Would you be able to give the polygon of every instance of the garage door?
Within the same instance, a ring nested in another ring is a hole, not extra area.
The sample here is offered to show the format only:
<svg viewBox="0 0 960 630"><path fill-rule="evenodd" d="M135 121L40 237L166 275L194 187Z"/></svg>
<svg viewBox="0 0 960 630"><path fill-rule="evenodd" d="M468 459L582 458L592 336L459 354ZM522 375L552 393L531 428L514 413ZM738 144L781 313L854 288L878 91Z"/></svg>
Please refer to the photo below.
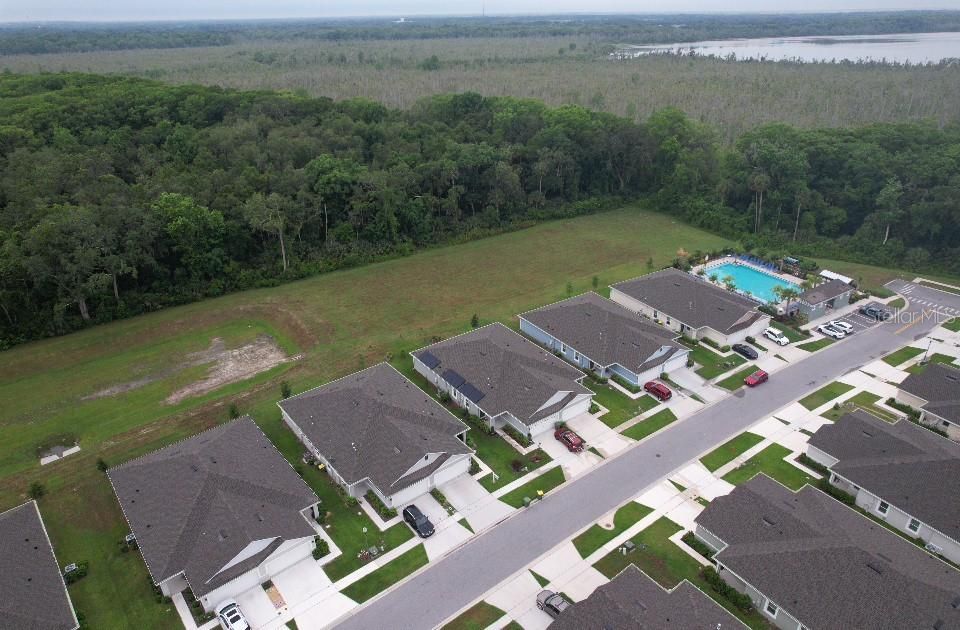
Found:
<svg viewBox="0 0 960 630"><path fill-rule="evenodd" d="M407 488L396 493L392 497L392 508L400 510L415 498L426 493L430 490L430 479L428 478L418 482Z"/></svg>
<svg viewBox="0 0 960 630"><path fill-rule="evenodd" d="M686 367L686 359L687 355L681 354L680 356L672 358L664 364L663 371L669 373Z"/></svg>
<svg viewBox="0 0 960 630"><path fill-rule="evenodd" d="M560 413L560 421L567 421L577 416L588 412L590 407L591 400L590 396L563 409Z"/></svg>

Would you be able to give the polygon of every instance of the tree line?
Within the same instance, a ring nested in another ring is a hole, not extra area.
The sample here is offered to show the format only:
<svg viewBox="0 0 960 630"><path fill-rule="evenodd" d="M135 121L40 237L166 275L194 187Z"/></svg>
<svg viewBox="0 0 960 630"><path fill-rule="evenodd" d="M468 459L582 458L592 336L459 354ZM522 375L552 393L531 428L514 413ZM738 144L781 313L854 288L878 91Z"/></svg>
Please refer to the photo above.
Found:
<svg viewBox="0 0 960 630"><path fill-rule="evenodd" d="M472 238L548 218L596 211L618 199L644 198L666 213L760 246L960 272L958 218L960 203L960 128L912 124L804 131L783 125L767 125L743 135L731 149L720 144L713 129L673 109L660 110L641 123L571 105L551 109L539 101L465 93L427 98L405 111L360 99L334 101L288 93L240 91L194 86L175 87L139 79L73 74L13 75L0 75L0 338L6 345L225 292L266 285L455 240Z"/></svg>

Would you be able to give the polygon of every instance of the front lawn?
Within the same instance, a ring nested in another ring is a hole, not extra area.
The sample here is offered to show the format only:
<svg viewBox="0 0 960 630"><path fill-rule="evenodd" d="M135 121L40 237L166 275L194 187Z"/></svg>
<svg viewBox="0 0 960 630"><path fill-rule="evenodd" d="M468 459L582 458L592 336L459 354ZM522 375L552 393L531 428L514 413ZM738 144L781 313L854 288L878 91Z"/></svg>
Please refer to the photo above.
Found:
<svg viewBox="0 0 960 630"><path fill-rule="evenodd" d="M727 356L721 356L702 343L692 348L690 356L696 364L702 366L695 371L698 375L706 379L711 379L736 367L745 363L745 359L740 355L736 353L732 353Z"/></svg>
<svg viewBox="0 0 960 630"><path fill-rule="evenodd" d="M671 410L667 408L641 421L622 432L622 435L638 441L656 432L674 422L677 418Z"/></svg>
<svg viewBox="0 0 960 630"><path fill-rule="evenodd" d="M343 594L359 603L365 602L387 588L400 581L428 563L428 558L422 543L418 545L365 576L342 590Z"/></svg>
<svg viewBox="0 0 960 630"><path fill-rule="evenodd" d="M710 472L713 472L759 443L765 438L750 432L744 432L721 445L703 457L700 461Z"/></svg>
<svg viewBox="0 0 960 630"><path fill-rule="evenodd" d="M442 630L483 630L504 616L506 613L498 608L483 601L482 600L442 627Z"/></svg>
<svg viewBox="0 0 960 630"><path fill-rule="evenodd" d="M802 344L799 344L795 347L812 353L828 346L834 343L834 339L827 337L822 337L822 338Z"/></svg>
<svg viewBox="0 0 960 630"><path fill-rule="evenodd" d="M616 550L605 556L593 566L610 580L632 563L665 588L671 589L685 579L692 583L751 628L757 630L765 630L770 627L757 612L746 614L736 608L727 600L716 593L701 575L701 565L689 555L668 539L683 529L664 516L630 539L637 546L634 551L625 555Z"/></svg>
<svg viewBox="0 0 960 630"><path fill-rule="evenodd" d="M833 408L820 415L835 422L846 413L850 412L857 407L861 408L876 416L880 419L893 424L899 420L899 416L883 408L879 407L876 403L881 400L881 396L875 394L868 391L860 391L837 408Z"/></svg>
<svg viewBox="0 0 960 630"><path fill-rule="evenodd" d="M929 363L938 363L950 365L956 367L955 363L956 359L955 357L939 353L935 353L932 355L928 356L926 361L922 364L917 364L905 370L911 373L921 373Z"/></svg>
<svg viewBox="0 0 960 630"><path fill-rule="evenodd" d="M802 406L811 411L844 394L854 389L853 386L837 381L835 381L808 395L798 401Z"/></svg>
<svg viewBox="0 0 960 630"><path fill-rule="evenodd" d="M734 485L742 483L750 479L760 471L793 490L797 490L807 483L815 483L815 479L783 459L792 452L779 444L772 444L723 477L724 480Z"/></svg>
<svg viewBox="0 0 960 630"><path fill-rule="evenodd" d="M538 491L545 493L562 484L565 480L561 466L557 466L529 482L515 489L500 497L500 500L509 505L516 508L523 507L523 498L538 499Z"/></svg>
<svg viewBox="0 0 960 630"><path fill-rule="evenodd" d="M598 418L610 428L614 428L651 409L660 403L648 394L636 399L632 399L610 386L596 381L591 381L588 386L595 392L594 400L610 411Z"/></svg>
<svg viewBox="0 0 960 630"><path fill-rule="evenodd" d="M960 317L955 317L943 324L943 327L950 331L955 332L960 332Z"/></svg>
<svg viewBox="0 0 960 630"><path fill-rule="evenodd" d="M802 341L810 336L809 333L805 335L793 328L781 322L772 319L771 323L771 327L783 332L790 342L791 343Z"/></svg>
<svg viewBox="0 0 960 630"><path fill-rule="evenodd" d="M758 369L756 365L750 364L743 369L738 371L732 375L716 383L718 386L730 391L734 391L744 386L744 379Z"/></svg>
<svg viewBox="0 0 960 630"><path fill-rule="evenodd" d="M606 529L596 524L572 540L575 547L582 557L586 558L605 544L652 512L652 509L636 502L632 501L617 510L614 516L614 528Z"/></svg>
<svg viewBox="0 0 960 630"><path fill-rule="evenodd" d="M901 365L911 359L923 353L924 349L908 346L906 346L882 358L885 363L895 367Z"/></svg>

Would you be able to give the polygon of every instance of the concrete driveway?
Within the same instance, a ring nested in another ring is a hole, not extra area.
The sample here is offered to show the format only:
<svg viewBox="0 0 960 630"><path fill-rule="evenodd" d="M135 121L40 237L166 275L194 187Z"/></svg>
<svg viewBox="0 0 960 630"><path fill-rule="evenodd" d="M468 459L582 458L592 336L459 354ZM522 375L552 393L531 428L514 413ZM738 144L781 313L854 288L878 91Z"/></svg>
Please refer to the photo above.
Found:
<svg viewBox="0 0 960 630"><path fill-rule="evenodd" d="M451 550L459 546L472 536L471 532L457 522L457 518L448 514L445 508L431 495L427 493L413 500L411 504L416 505L430 520L434 525L435 533L423 541L424 546L428 559L432 561L442 556Z"/></svg>
<svg viewBox="0 0 960 630"><path fill-rule="evenodd" d="M510 618L516 621L526 630L545 630L553 620L546 614L536 607L536 596L542 588L528 570L523 572L506 582L487 597L485 601L507 613Z"/></svg>
<svg viewBox="0 0 960 630"><path fill-rule="evenodd" d="M513 512L513 508L495 498L470 475L462 475L439 487L447 499L468 522L477 533L503 520Z"/></svg>
<svg viewBox="0 0 960 630"><path fill-rule="evenodd" d="M276 609L261 586L257 585L236 598L238 605L252 628L261 628L282 615L286 608Z"/></svg>
<svg viewBox="0 0 960 630"><path fill-rule="evenodd" d="M551 458L559 463L562 468L566 479L570 479L591 469L601 462L602 458L587 450L577 453L570 452L562 443L553 438L553 434L546 434L539 442L540 446ZM587 442L587 447L592 446L591 442Z"/></svg>
<svg viewBox="0 0 960 630"><path fill-rule="evenodd" d="M632 442L609 427L593 415L587 414L582 414L569 421L568 426L578 433L587 443L588 447L594 447L605 457L609 457L628 447Z"/></svg>

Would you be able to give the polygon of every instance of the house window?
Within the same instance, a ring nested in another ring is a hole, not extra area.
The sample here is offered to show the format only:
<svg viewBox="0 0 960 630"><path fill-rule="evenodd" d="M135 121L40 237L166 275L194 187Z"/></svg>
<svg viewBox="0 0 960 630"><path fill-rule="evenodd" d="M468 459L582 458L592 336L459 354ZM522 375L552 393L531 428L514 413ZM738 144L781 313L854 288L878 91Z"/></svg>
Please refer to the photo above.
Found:
<svg viewBox="0 0 960 630"><path fill-rule="evenodd" d="M564 353L568 352L567 351L567 347L565 343L561 343L561 351Z"/></svg>
<svg viewBox="0 0 960 630"><path fill-rule="evenodd" d="M912 532L916 533L920 530L921 522L917 519L911 518L908 524L908 529Z"/></svg>
<svg viewBox="0 0 960 630"><path fill-rule="evenodd" d="M771 617L776 618L778 611L778 606L768 599L765 608L766 611Z"/></svg>
<svg viewBox="0 0 960 630"><path fill-rule="evenodd" d="M878 513L885 515L889 512L889 505L886 501L881 501L877 508Z"/></svg>
<svg viewBox="0 0 960 630"><path fill-rule="evenodd" d="M581 358L579 352L575 351L574 354L574 359L575 361L579 361Z"/></svg>
<svg viewBox="0 0 960 630"><path fill-rule="evenodd" d="M653 313L653 318L655 318L655 319L659 317L659 314L657 310L654 310Z"/></svg>

